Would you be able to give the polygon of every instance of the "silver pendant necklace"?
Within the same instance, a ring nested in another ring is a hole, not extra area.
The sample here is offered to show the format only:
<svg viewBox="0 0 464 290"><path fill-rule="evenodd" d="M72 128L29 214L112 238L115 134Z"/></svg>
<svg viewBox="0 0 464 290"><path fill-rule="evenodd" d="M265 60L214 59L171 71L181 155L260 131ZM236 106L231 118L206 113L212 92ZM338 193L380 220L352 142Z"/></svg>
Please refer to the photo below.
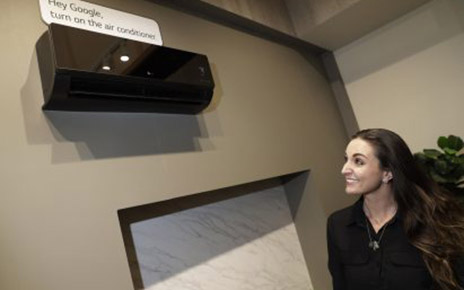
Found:
<svg viewBox="0 0 464 290"><path fill-rule="evenodd" d="M366 217L366 227L368 234L369 240L369 244L367 245L375 251L380 248L380 243L382 239L386 229L389 224L389 222L385 224L385 225L383 228L379 238L378 241L372 238L370 231L368 221Z"/></svg>
<svg viewBox="0 0 464 290"><path fill-rule="evenodd" d="M380 248L380 243L387 227L390 223L391 220L386 223L383 228L379 238L378 241L372 238L370 230L368 221L367 216L370 216L370 212L366 204L364 202L363 207L363 209L365 214L366 228L368 233L369 241L369 245L368 243L369 248L371 248L375 251ZM397 206L395 206L393 212L392 216L396 215L397 210Z"/></svg>

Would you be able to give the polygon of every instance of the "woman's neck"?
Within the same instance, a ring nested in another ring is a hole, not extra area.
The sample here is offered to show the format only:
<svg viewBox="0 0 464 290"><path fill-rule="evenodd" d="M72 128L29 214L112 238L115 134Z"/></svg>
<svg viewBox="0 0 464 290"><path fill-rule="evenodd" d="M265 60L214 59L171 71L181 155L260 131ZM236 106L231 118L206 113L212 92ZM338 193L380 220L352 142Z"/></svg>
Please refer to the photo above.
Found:
<svg viewBox="0 0 464 290"><path fill-rule="evenodd" d="M397 204L393 197L393 193L389 190L381 190L376 192L375 192L364 195L363 209L365 214L370 221L375 230L377 231L390 220L395 216L397 209Z"/></svg>

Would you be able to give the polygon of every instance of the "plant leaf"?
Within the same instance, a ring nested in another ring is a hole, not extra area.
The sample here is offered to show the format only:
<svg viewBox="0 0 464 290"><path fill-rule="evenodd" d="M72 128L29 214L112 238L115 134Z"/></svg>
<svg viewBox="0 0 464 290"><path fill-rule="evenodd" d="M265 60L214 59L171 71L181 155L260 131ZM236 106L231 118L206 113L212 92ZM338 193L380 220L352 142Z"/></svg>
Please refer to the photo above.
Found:
<svg viewBox="0 0 464 290"><path fill-rule="evenodd" d="M437 146L438 144L439 148L443 149L447 147L448 147L448 138L447 138L444 136L440 136L437 141Z"/></svg>
<svg viewBox="0 0 464 290"><path fill-rule="evenodd" d="M439 151L435 149L424 149L423 151L426 157L434 159L437 159L437 157L443 154Z"/></svg>
<svg viewBox="0 0 464 290"><path fill-rule="evenodd" d="M418 163L423 164L427 163L428 160L431 160L423 153L419 152L414 154L414 158ZM463 163L464 162L464 158L462 158ZM461 160L460 158L459 160Z"/></svg>
<svg viewBox="0 0 464 290"><path fill-rule="evenodd" d="M434 164L435 170L442 176L444 176L450 172L450 168L445 160L439 160L439 159L434 162Z"/></svg>
<svg viewBox="0 0 464 290"><path fill-rule="evenodd" d="M457 166L463 163L464 163L464 158L462 161L459 157L455 156L450 156L450 160L449 158L450 162L454 165L458 165Z"/></svg>
<svg viewBox="0 0 464 290"><path fill-rule="evenodd" d="M459 178L463 178L464 176L464 164L460 164L455 170L455 171Z"/></svg>
<svg viewBox="0 0 464 290"><path fill-rule="evenodd" d="M450 149L454 149L456 151L460 151L463 147L463 141L460 137L453 135L449 135L448 138L448 144L447 144Z"/></svg>
<svg viewBox="0 0 464 290"><path fill-rule="evenodd" d="M451 155L456 155L457 151L455 149L451 149L451 148L446 147L443 149L446 154Z"/></svg>
<svg viewBox="0 0 464 290"><path fill-rule="evenodd" d="M440 175L434 170L429 171L430 175L434 181L440 184L448 183L448 180L444 178Z"/></svg>

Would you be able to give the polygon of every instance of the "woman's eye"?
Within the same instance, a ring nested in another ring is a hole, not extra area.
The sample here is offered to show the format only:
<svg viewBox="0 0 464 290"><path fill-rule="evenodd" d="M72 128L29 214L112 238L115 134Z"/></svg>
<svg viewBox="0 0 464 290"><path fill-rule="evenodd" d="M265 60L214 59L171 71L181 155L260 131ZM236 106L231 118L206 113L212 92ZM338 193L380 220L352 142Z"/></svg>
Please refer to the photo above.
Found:
<svg viewBox="0 0 464 290"><path fill-rule="evenodd" d="M358 165L364 165L364 161L362 159L356 158L355 160L355 164Z"/></svg>

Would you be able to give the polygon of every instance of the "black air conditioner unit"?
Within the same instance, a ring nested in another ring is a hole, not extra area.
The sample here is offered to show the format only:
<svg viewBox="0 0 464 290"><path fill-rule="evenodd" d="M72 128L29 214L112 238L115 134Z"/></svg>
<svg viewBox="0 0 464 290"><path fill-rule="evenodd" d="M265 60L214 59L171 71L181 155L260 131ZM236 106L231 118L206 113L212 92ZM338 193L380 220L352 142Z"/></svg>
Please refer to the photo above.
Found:
<svg viewBox="0 0 464 290"><path fill-rule="evenodd" d="M203 55L111 36L51 23L48 30L39 40L36 46L44 96L43 110L133 112L156 112L193 114L198 113L208 106L213 94L214 84L207 57Z"/></svg>

